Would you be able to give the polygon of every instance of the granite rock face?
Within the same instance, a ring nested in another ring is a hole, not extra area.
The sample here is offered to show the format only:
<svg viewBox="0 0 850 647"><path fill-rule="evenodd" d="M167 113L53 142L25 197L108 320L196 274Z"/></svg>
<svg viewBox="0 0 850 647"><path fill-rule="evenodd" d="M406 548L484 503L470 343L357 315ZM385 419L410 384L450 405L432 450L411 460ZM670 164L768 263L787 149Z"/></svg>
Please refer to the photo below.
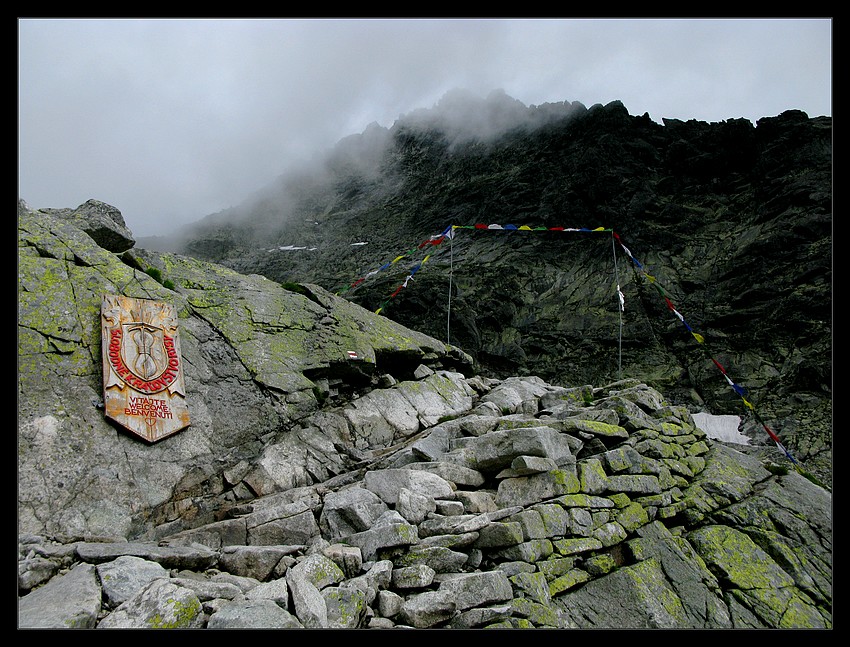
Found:
<svg viewBox="0 0 850 647"><path fill-rule="evenodd" d="M366 441L351 437L346 418L332 413L330 406L369 392L380 380L410 381L418 366L442 369L469 367L470 359L462 351L369 312L314 285L289 289L259 276L248 276L190 258L133 249L119 254L107 250L63 215L23 210L19 215L18 370L19 388L18 415L19 525L24 532L135 537L153 527L181 519L208 520L241 493L256 495L326 479L345 468L335 443L351 453ZM178 312L191 425L168 442L147 446L114 426L104 417L100 310L103 293L169 302ZM438 399L421 403L423 420L455 411L460 404ZM307 423L307 415L324 409L329 420L323 432ZM392 443L395 428L385 420L380 442ZM413 433L421 425L416 415L398 433ZM451 378L431 378L449 384Z"/></svg>
<svg viewBox="0 0 850 647"><path fill-rule="evenodd" d="M283 285L187 257L138 249L108 251L63 214L30 211L23 204L19 212L18 626L22 628L596 628L832 628L832 493L778 450L714 442L694 424L690 411L639 380L619 380L597 387L555 385L535 376L489 377L477 373L467 353L367 311L314 285ZM110 424L103 415L99 307L102 292L173 302L179 312L191 426L152 445Z"/></svg>

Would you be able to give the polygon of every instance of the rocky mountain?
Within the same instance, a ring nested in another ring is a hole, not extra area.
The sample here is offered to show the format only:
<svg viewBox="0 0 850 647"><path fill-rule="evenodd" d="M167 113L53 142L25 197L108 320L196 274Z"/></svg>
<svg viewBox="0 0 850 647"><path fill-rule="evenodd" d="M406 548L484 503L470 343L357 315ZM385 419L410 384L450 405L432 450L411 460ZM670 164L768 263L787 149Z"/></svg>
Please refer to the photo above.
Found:
<svg viewBox="0 0 850 647"><path fill-rule="evenodd" d="M91 628L716 628L828 629L832 627L832 494L804 460L795 461L778 445L761 446L715 440L695 422L697 413L637 379L555 385L537 376L487 376L464 350L368 310L313 283L281 283L188 256L138 248L118 209L93 199L75 209L18 210L18 628ZM173 306L181 352L167 355L181 366L180 392L188 405L189 425L158 440L139 437L110 417L110 400L130 362L139 389L157 352L156 326L139 314L126 327L138 348L114 348L103 336L113 328L112 297Z"/></svg>
<svg viewBox="0 0 850 647"><path fill-rule="evenodd" d="M832 419L832 120L793 110L752 123L744 118L712 123L632 116L620 102L586 107L576 101L528 107L498 91L485 100L454 91L433 108L404 115L389 129L375 125L340 142L321 166L286 176L240 206L209 217L168 240L181 253L284 283L311 282L396 322L462 348L490 376L536 375L554 384L599 384L632 377L662 391L675 403L744 418L742 430L755 443L773 444L762 424L766 419L785 445L830 479Z"/></svg>

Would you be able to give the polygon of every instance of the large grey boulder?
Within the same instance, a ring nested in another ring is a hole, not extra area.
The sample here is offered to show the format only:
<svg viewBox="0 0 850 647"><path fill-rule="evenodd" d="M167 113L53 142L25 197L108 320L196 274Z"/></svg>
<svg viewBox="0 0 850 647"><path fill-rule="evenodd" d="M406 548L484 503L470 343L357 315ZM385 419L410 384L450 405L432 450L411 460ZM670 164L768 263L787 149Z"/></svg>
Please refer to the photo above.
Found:
<svg viewBox="0 0 850 647"><path fill-rule="evenodd" d="M190 629L203 627L204 615L200 601L194 591L176 584L168 579L154 579L133 596L123 603L97 625L97 629Z"/></svg>
<svg viewBox="0 0 850 647"><path fill-rule="evenodd" d="M124 602L153 579L169 577L169 573L161 564L130 555L122 555L111 561L102 563L97 566L97 573L105 601L113 608Z"/></svg>
<svg viewBox="0 0 850 647"><path fill-rule="evenodd" d="M94 566L82 562L65 574L53 578L18 601L18 627L23 628L94 628L97 624L98 615L101 609L101 591Z"/></svg>
<svg viewBox="0 0 850 647"><path fill-rule="evenodd" d="M206 628L216 629L303 629L301 622L287 610L271 599L246 599L244 600L235 600L221 606L211 617Z"/></svg>
<svg viewBox="0 0 850 647"><path fill-rule="evenodd" d="M98 200L91 199L73 209L41 209L40 212L54 215L67 220L90 236L96 244L111 252L120 253L130 249L136 244L132 233L127 227L123 217L119 210L113 206ZM25 204L19 206L19 214L28 210Z"/></svg>
<svg viewBox="0 0 850 647"><path fill-rule="evenodd" d="M359 429L356 441L336 425L323 432L308 416L369 391L381 375L376 359L408 375L425 362L439 369L468 365L469 357L444 343L401 326L315 286L290 289L256 275L248 276L186 257L131 248L120 255L98 244L66 214L20 209L18 216L18 435L19 523L22 532L83 536L156 537L213 521L215 512L244 498L309 485L345 471L350 460L345 451L384 449L393 439ZM148 444L117 428L104 416L100 308L105 293L172 303L178 313L190 427L157 443ZM457 410L466 394L419 402L423 419ZM115 214L94 204L83 212L114 219ZM448 373L429 377L448 387L460 383ZM349 359L348 350L356 351L358 359Z"/></svg>

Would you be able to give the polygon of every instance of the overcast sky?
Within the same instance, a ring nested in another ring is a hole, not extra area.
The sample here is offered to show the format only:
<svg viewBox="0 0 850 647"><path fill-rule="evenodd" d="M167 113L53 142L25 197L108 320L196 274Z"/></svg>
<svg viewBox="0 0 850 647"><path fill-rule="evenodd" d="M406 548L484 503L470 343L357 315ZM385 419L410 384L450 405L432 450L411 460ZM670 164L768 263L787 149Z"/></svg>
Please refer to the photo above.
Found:
<svg viewBox="0 0 850 647"><path fill-rule="evenodd" d="M19 19L19 196L33 208L73 208L92 198L117 206L135 237L167 234L169 229L241 203L293 165L327 150L343 137L363 131L372 121L389 128L402 114L434 106L449 89L462 88L483 96L498 89L527 105L576 100L588 107L620 99L631 115L715 122L743 117L752 121L796 108L813 116L832 115L832 19L319 19Z"/></svg>

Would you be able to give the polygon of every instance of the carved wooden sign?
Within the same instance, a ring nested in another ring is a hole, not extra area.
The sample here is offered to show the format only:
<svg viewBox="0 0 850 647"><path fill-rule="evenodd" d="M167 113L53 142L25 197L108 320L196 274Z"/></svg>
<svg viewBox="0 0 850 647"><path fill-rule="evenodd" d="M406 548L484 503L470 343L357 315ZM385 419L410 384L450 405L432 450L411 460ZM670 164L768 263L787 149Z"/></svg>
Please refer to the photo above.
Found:
<svg viewBox="0 0 850 647"><path fill-rule="evenodd" d="M102 347L105 409L106 416L149 442L156 442L189 426L190 420L184 385L177 316L174 307L166 303L114 295L104 295L102 301Z"/></svg>

